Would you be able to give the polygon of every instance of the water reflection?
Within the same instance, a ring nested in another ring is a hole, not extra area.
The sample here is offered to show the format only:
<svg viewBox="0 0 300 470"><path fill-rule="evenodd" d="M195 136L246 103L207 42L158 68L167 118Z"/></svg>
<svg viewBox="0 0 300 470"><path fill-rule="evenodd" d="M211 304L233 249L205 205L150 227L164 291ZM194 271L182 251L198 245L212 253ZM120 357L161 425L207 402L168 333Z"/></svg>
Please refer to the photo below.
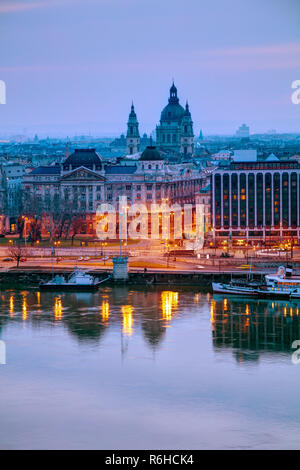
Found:
<svg viewBox="0 0 300 470"><path fill-rule="evenodd" d="M15 295L11 294L9 300L9 308L10 318L13 318L14 314L14 296Z"/></svg>
<svg viewBox="0 0 300 470"><path fill-rule="evenodd" d="M291 345L294 340L300 338L299 305L295 302L279 301L273 302L266 300L254 300L250 299L246 301L237 298L225 299L220 296L214 296L211 305L211 314L213 342L216 351L221 352L225 349L231 348L235 354L238 361L257 361L262 353L291 353Z"/></svg>
<svg viewBox="0 0 300 470"><path fill-rule="evenodd" d="M131 336L133 332L133 309L131 305L125 305L123 306L122 306L123 326L123 333L126 335Z"/></svg>
<svg viewBox="0 0 300 470"><path fill-rule="evenodd" d="M22 302L22 317L23 321L26 321L28 317L28 313L27 298L27 293L25 292L23 293Z"/></svg>
<svg viewBox="0 0 300 470"><path fill-rule="evenodd" d="M168 291L162 291L161 296L162 316L164 320L170 321L172 318L173 313L175 312L178 306L178 292Z"/></svg>
<svg viewBox="0 0 300 470"><path fill-rule="evenodd" d="M102 305L102 320L104 323L108 322L109 318L109 304L108 300L104 299L103 298Z"/></svg>
<svg viewBox="0 0 300 470"><path fill-rule="evenodd" d="M61 296L57 296L56 298L55 296L54 311L54 316L56 320L61 320L62 318L63 307L62 306L62 301Z"/></svg>
<svg viewBox="0 0 300 470"><path fill-rule="evenodd" d="M100 342L108 330L117 328L125 337L142 334L147 345L154 349L159 347L166 339L166 331L175 327L180 327L183 319L189 316L198 322L204 318L211 326L207 334L215 351L221 353L231 349L238 361L255 361L264 353L280 353L290 354L292 341L300 338L299 302L277 301L244 299L216 296L181 289L175 291L156 288L134 290L123 287L111 289L106 288L96 293L53 293L29 291L6 291L1 293L0 318L0 328L6 326L11 322L29 322L33 325L62 324L71 335L79 341Z"/></svg>

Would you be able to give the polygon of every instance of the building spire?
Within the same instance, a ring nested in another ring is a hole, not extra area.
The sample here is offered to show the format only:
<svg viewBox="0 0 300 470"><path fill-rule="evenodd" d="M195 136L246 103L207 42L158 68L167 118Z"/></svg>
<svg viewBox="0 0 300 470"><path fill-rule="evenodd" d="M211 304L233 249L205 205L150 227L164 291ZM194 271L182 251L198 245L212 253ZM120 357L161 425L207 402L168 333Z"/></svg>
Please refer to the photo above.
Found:
<svg viewBox="0 0 300 470"><path fill-rule="evenodd" d="M127 154L133 154L139 152L140 144L139 125L134 107L134 104L132 100L131 109L127 124L127 133L126 137L127 149Z"/></svg>
<svg viewBox="0 0 300 470"><path fill-rule="evenodd" d="M172 85L170 89L170 93L169 102L171 104L178 104L179 102L179 100L177 96L177 89L173 81Z"/></svg>

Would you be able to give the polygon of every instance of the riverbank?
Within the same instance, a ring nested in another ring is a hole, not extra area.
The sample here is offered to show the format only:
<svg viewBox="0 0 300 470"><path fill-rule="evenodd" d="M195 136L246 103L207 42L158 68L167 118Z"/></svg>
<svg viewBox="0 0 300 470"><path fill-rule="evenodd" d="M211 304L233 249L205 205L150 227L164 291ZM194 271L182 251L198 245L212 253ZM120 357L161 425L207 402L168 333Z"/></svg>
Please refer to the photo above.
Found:
<svg viewBox="0 0 300 470"><path fill-rule="evenodd" d="M156 271L153 270L148 272L138 271L129 272L127 281L116 281L112 278L103 285L118 285L122 284L133 285L143 285L147 286L156 285L181 286L196 286L210 289L212 282L228 282L232 277L247 278L247 272L237 272L233 274L229 272L213 272L209 271L193 272L178 272ZM27 270L21 269L12 269L8 271L0 273L0 286L5 288L9 287L28 286L33 288L37 288L41 282L45 282L51 278L53 274L48 270L36 269ZM96 271L90 270L89 273L99 278L103 279L111 274L111 270L98 270ZM67 274L72 271L69 269L56 269L54 274ZM254 279L260 280L264 276L265 272L257 272L253 274Z"/></svg>

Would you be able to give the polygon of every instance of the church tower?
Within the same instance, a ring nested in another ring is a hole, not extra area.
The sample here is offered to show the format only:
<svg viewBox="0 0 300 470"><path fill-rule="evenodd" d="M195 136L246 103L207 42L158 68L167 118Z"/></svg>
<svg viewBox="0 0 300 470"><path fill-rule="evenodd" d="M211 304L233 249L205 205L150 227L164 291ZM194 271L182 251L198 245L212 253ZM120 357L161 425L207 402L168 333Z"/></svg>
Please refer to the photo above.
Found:
<svg viewBox="0 0 300 470"><path fill-rule="evenodd" d="M132 102L131 108L131 112L130 112L127 124L126 147L126 151L127 155L131 155L139 152L140 148L139 124L137 120L137 117L135 112L133 103Z"/></svg>
<svg viewBox="0 0 300 470"><path fill-rule="evenodd" d="M180 151L180 153L186 156L192 156L194 152L194 140L193 127L193 123L189 109L189 106L187 101L184 114L182 118L181 125Z"/></svg>

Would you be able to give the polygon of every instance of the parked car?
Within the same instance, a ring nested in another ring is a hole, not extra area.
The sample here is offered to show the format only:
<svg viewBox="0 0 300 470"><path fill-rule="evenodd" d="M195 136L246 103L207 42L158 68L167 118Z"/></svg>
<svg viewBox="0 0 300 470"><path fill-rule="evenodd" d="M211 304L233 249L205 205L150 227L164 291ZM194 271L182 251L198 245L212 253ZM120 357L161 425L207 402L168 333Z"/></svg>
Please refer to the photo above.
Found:
<svg viewBox="0 0 300 470"><path fill-rule="evenodd" d="M4 258L2 261L6 262L10 262L15 260L11 257L6 257L8 258Z"/></svg>
<svg viewBox="0 0 300 470"><path fill-rule="evenodd" d="M78 261L83 261L84 260L84 256L83 258L82 256L78 258Z"/></svg>
<svg viewBox="0 0 300 470"><path fill-rule="evenodd" d="M82 258L84 259L82 260L88 261L86 260L90 260L90 257L86 256Z"/></svg>
<svg viewBox="0 0 300 470"><path fill-rule="evenodd" d="M22 258L21 257L20 262L26 262L27 260L27 258Z"/></svg>

